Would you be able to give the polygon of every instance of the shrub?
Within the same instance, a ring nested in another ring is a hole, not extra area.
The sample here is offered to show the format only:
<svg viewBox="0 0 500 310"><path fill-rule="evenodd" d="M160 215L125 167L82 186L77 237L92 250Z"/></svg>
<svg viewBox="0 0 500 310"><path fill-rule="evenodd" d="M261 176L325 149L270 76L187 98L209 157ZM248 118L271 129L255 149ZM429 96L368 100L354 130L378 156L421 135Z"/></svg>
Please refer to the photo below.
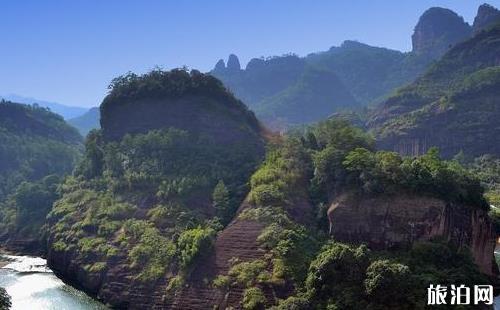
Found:
<svg viewBox="0 0 500 310"><path fill-rule="evenodd" d="M177 245L180 258L180 263L181 267L185 269L191 266L195 260L199 257L208 253L211 249L213 245L216 233L213 229L209 228L204 228L198 227L198 228L186 230L180 236Z"/></svg>
<svg viewBox="0 0 500 310"><path fill-rule="evenodd" d="M245 290L243 294L243 298L242 303L243 309L248 310L250 310L263 309L265 305L266 301L265 295L263 293L261 289L256 287L252 287Z"/></svg>
<svg viewBox="0 0 500 310"><path fill-rule="evenodd" d="M230 278L227 276L222 275L218 275L213 281L213 286L219 289L226 289L230 284Z"/></svg>
<svg viewBox="0 0 500 310"><path fill-rule="evenodd" d="M257 259L252 261L246 262L237 263L229 270L228 275L238 283L246 287L252 286L258 283L262 283L270 281L270 276L266 269L267 265L265 261Z"/></svg>

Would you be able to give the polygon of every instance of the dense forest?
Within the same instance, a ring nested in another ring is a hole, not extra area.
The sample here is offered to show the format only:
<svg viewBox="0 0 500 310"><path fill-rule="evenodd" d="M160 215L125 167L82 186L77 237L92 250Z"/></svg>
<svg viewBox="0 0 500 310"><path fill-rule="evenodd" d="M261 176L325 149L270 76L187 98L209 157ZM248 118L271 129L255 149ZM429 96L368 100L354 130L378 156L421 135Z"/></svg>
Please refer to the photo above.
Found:
<svg viewBox="0 0 500 310"><path fill-rule="evenodd" d="M40 236L40 230L45 221L45 217L52 207L53 202L59 198L57 187L63 176L71 173L80 155L82 138L75 129L67 125L61 117L43 108L2 101L0 105L0 227L3 242L14 242L18 239L37 243Z"/></svg>
<svg viewBox="0 0 500 310"><path fill-rule="evenodd" d="M450 157L462 151L471 156L479 156L483 154L500 154L497 143L491 143L498 135L499 100L500 82L498 55L500 48L499 40L500 34L500 25L482 31L472 38L454 47L447 53L422 76L413 83L399 90L373 113L368 123L379 141L380 147L394 150L407 155L419 155L431 146L439 146L445 156Z"/></svg>
<svg viewBox="0 0 500 310"><path fill-rule="evenodd" d="M419 157L401 157L398 153L376 150L374 137L347 121L334 118L280 137L265 132L250 112L212 77L195 71L174 70L169 72L155 71L142 76L129 75L115 79L101 109L101 130L94 130L86 138L84 154L74 173L60 188L61 196L48 216L49 234L49 262L55 271L117 307L154 306L182 308L194 300L204 300L215 305L226 303L246 309L257 309L274 305L277 309L343 307L350 305L380 309L423 308L425 300L421 298L429 283L489 283L489 278L480 272L472 254L464 244L444 241L445 235L380 249L329 238L327 210L330 203L345 193L358 197L398 197L403 193L436 199L452 206L457 211L487 213L489 208L481 181L460 163L459 159L442 161L436 148ZM256 256L236 256L219 267L216 256L239 249L226 244L223 238L238 238L238 243L254 242ZM206 118L218 118L216 130L207 121L202 129L195 124L182 123L182 128L176 127L176 119L192 114L194 108ZM177 117L154 120L142 127L141 116L119 112L131 106L139 108L145 116L169 110ZM243 223L256 232L255 237L247 231L230 231ZM265 159L257 146L265 140L268 144ZM244 145L235 144L234 137L247 136ZM397 292L400 299L388 298L388 292ZM129 123L139 124L126 133ZM205 104L202 111L198 103L200 97ZM241 294L233 300L227 294ZM113 285L121 282L120 291Z"/></svg>

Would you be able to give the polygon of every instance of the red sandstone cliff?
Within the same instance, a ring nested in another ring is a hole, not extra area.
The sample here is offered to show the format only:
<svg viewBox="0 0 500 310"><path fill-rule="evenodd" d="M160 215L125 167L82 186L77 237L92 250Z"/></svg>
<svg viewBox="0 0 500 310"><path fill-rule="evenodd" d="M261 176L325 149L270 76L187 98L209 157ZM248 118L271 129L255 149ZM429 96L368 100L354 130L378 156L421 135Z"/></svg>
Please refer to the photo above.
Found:
<svg viewBox="0 0 500 310"><path fill-rule="evenodd" d="M461 248L468 247L471 251L475 261L482 272L489 275L496 273L493 262L493 254L496 242L496 237L493 228L486 211L474 209L467 206L450 204L435 198L400 194L396 196L366 197L354 197L350 195L344 195L333 202L328 211L328 216L330 224L330 234L336 239L344 242L367 243L371 248L378 249L405 248L415 242L428 240L435 237L441 237Z"/></svg>

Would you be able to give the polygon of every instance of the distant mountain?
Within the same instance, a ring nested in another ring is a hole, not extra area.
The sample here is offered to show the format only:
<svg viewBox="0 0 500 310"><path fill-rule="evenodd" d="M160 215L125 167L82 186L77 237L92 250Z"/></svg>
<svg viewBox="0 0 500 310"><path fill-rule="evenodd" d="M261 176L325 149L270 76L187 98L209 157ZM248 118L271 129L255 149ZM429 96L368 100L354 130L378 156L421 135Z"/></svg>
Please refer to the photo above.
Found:
<svg viewBox="0 0 500 310"><path fill-rule="evenodd" d="M311 54L306 57L307 62L316 66L327 69L335 73L341 80L357 101L364 105L369 105L382 100L382 98L396 88L413 81L429 64L434 59L426 55L418 55L414 53L404 53L399 51L376 47L354 41L344 41L340 47L332 47L329 51Z"/></svg>
<svg viewBox="0 0 500 310"><path fill-rule="evenodd" d="M440 57L454 45L470 37L472 31L472 27L464 21L463 17L448 9L437 7L433 7L424 12L415 27L412 37L413 52L418 55L425 54L435 59Z"/></svg>
<svg viewBox="0 0 500 310"><path fill-rule="evenodd" d="M267 124L274 128L281 128L292 125L297 125L315 122L323 119L334 111L340 111L344 109L352 109L360 106L338 77L333 72L312 67L308 67L301 75L297 82L273 96L264 99L254 106L255 113Z"/></svg>
<svg viewBox="0 0 500 310"><path fill-rule="evenodd" d="M368 125L378 138L380 147L397 151L405 155L421 155L433 146L438 146L444 156L450 157L462 151L468 155L477 156L488 153L500 155L500 144L496 143L500 134L500 52L500 24L494 27L480 32L472 38L454 47L448 52L420 78L412 84L400 90L380 106L371 117Z"/></svg>
<svg viewBox="0 0 500 310"><path fill-rule="evenodd" d="M236 96L247 104L269 126L287 127L292 124L301 124L325 118L341 109L356 109L361 105L375 105L385 100L398 88L412 82L426 70L430 64L437 60L451 48L457 44L471 37L472 33L491 26L497 18L497 9L485 4L480 7L473 27L467 24L461 16L448 9L436 7L429 9L423 13L415 27L412 37L413 51L405 53L385 48L371 46L354 41L345 41L341 46L333 47L327 51L314 53L304 57L288 55L266 58L253 58L243 70L237 57L231 54L226 65L223 59L218 61L211 74L220 79ZM304 73L312 68L316 70L329 71L329 79L333 82L328 87L322 86L318 87L311 83L304 83Z"/></svg>
<svg viewBox="0 0 500 310"><path fill-rule="evenodd" d="M479 7L473 25L473 32L476 33L482 30L484 30L490 27L496 23L500 22L500 11L494 7L488 4L484 4Z"/></svg>
<svg viewBox="0 0 500 310"><path fill-rule="evenodd" d="M82 136L86 136L90 130L100 128L99 120L100 118L100 112L99 107L95 107L90 109L82 115L71 119L67 120L68 123L78 129L78 130Z"/></svg>
<svg viewBox="0 0 500 310"><path fill-rule="evenodd" d="M36 99L37 98L26 97L14 94L8 94L10 95L0 96L0 97L6 100L26 104L37 104L42 107L47 107L53 112L58 114L62 116L66 119L74 118L83 114L87 111L87 108L73 106L69 106L54 102L52 102Z"/></svg>

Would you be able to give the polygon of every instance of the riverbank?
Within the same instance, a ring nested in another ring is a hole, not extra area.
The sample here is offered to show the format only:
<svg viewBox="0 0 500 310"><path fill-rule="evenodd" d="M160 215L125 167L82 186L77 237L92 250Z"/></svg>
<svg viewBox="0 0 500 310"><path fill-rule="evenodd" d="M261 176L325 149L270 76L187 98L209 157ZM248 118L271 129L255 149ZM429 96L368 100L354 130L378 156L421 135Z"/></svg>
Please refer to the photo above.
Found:
<svg viewBox="0 0 500 310"><path fill-rule="evenodd" d="M32 256L21 256L8 254L4 252L0 256L0 286L5 288L7 292L11 297L12 302L12 306L11 310L22 309L65 309L88 310L104 310L108 308L98 301L89 296L82 291L78 290L73 287L66 284L53 273L51 269L47 267L46 260L40 257Z"/></svg>

